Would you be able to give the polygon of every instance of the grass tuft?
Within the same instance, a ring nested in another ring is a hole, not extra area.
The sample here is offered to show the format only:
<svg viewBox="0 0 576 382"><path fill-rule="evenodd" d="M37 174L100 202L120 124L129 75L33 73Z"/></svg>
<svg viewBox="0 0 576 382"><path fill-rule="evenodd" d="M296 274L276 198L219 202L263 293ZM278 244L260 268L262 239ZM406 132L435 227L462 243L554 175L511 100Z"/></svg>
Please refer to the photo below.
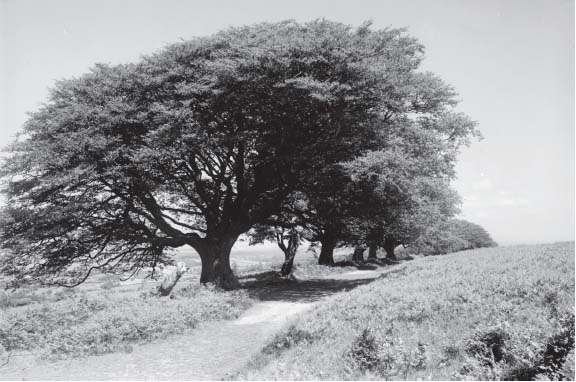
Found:
<svg viewBox="0 0 576 382"><path fill-rule="evenodd" d="M299 329L291 325L286 331L274 337L273 340L262 349L262 352L266 354L279 354L286 350L298 345L305 343L312 343L318 336L305 330Z"/></svg>

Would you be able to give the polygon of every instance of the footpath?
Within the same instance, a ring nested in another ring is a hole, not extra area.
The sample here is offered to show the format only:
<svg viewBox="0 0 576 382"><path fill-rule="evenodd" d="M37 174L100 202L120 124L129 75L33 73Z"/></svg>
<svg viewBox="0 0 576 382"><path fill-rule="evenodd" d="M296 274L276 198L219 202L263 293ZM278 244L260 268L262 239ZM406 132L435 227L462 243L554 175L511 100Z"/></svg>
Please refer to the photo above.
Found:
<svg viewBox="0 0 576 382"><path fill-rule="evenodd" d="M0 380L219 380L239 369L264 347L273 335L280 331L289 319L300 313L309 309L315 304L333 294L369 282L380 275L386 268L379 268L375 270L358 270L330 276L326 278L305 280L276 285L263 286L250 292L257 295L258 301L236 320L205 323L189 333L175 336L149 344L135 345L131 353L117 353L51 362L37 363L31 360L13 360L6 366L0 368Z"/></svg>

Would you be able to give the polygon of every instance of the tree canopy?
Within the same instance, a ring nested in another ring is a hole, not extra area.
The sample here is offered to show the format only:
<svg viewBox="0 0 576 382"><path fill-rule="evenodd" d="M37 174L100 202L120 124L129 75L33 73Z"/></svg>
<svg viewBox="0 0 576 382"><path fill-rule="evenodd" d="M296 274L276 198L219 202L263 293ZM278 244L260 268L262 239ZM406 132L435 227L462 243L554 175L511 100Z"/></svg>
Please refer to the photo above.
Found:
<svg viewBox="0 0 576 382"><path fill-rule="evenodd" d="M477 224L461 219L450 219L442 224L431 229L415 241L411 251L413 251L427 255L437 255L477 248L494 247L498 245L484 228Z"/></svg>
<svg viewBox="0 0 576 382"><path fill-rule="evenodd" d="M454 112L456 92L432 73L417 71L423 57L423 46L401 29L372 30L369 23L356 28L324 20L302 24L291 21L229 29L214 35L174 44L131 65L97 65L84 76L57 82L44 106L31 115L24 128L24 138L13 145L2 167L7 203L3 208L0 226L2 247L9 250L1 270L21 280L70 285L84 281L94 269L128 273L169 261L170 249L188 245L194 248L202 260L201 282L214 282L228 289L238 285L229 263L230 250L239 236L280 211L287 196L301 191L309 202L308 212L329 223L329 211L339 207L321 196L335 180L326 175L336 171L347 177L340 164L374 152L382 152L401 145L410 158L436 158L430 170L443 180L449 178L458 147L477 133L469 117Z"/></svg>

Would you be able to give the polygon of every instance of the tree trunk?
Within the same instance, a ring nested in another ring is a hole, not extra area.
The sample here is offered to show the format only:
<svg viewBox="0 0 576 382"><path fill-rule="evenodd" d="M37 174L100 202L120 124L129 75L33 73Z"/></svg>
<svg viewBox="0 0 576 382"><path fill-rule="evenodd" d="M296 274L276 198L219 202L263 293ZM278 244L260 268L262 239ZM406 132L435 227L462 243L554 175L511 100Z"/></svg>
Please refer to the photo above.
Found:
<svg viewBox="0 0 576 382"><path fill-rule="evenodd" d="M354 251L353 255L352 260L357 263L363 263L364 261L364 251L367 249L361 246L357 246Z"/></svg>
<svg viewBox="0 0 576 382"><path fill-rule="evenodd" d="M215 259L213 254L206 250L206 252L196 249L200 255L201 261L201 272L200 281L202 284L206 284L210 282L214 279L214 263Z"/></svg>
<svg viewBox="0 0 576 382"><path fill-rule="evenodd" d="M171 293L177 282L178 282L182 275L178 273L177 273L175 277L168 281L164 282L158 287L158 292L159 296L164 297L169 296Z"/></svg>
<svg viewBox="0 0 576 382"><path fill-rule="evenodd" d="M377 259L377 248L378 248L377 244L371 243L369 246L368 259Z"/></svg>
<svg viewBox="0 0 576 382"><path fill-rule="evenodd" d="M331 237L326 237L321 240L321 250L318 262L319 265L326 265L330 266L334 265L333 252L336 245L336 240Z"/></svg>
<svg viewBox="0 0 576 382"><path fill-rule="evenodd" d="M397 245L397 243L395 239L388 237L385 240L384 244L384 248L386 252L386 258L389 259L395 260L396 258L395 252L395 248Z"/></svg>
<svg viewBox="0 0 576 382"><path fill-rule="evenodd" d="M230 252L236 240L237 236L224 238L217 242L214 240L204 239L202 244L195 248L201 257L202 267L200 282L203 284L212 283L220 287L225 290L230 290L237 289L240 285L230 266Z"/></svg>
<svg viewBox="0 0 576 382"><path fill-rule="evenodd" d="M287 276L291 274L293 270L293 265L295 257L299 244L299 240L297 232L292 232L289 236L288 241L288 245L287 247L283 245L280 247L284 252L285 256L285 260L282 266L281 271L281 276Z"/></svg>
<svg viewBox="0 0 576 382"><path fill-rule="evenodd" d="M291 256L286 255L286 257L281 269L281 272L280 272L282 276L287 276L291 274L293 270L293 264L294 262L295 254Z"/></svg>
<svg viewBox="0 0 576 382"><path fill-rule="evenodd" d="M232 290L237 289L241 286L236 276L233 272L231 268L229 259L230 251L228 253L220 256L214 263L214 275L215 277L213 282L220 287L225 290Z"/></svg>

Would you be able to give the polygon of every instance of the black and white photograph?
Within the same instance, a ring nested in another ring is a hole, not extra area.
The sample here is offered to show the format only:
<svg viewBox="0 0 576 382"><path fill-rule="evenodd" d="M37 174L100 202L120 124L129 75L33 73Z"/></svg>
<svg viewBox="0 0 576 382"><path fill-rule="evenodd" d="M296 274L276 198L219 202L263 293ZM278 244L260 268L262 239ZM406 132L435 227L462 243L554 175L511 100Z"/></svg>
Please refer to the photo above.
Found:
<svg viewBox="0 0 576 382"><path fill-rule="evenodd" d="M575 1L567 0L0 0L0 381L575 381Z"/></svg>

